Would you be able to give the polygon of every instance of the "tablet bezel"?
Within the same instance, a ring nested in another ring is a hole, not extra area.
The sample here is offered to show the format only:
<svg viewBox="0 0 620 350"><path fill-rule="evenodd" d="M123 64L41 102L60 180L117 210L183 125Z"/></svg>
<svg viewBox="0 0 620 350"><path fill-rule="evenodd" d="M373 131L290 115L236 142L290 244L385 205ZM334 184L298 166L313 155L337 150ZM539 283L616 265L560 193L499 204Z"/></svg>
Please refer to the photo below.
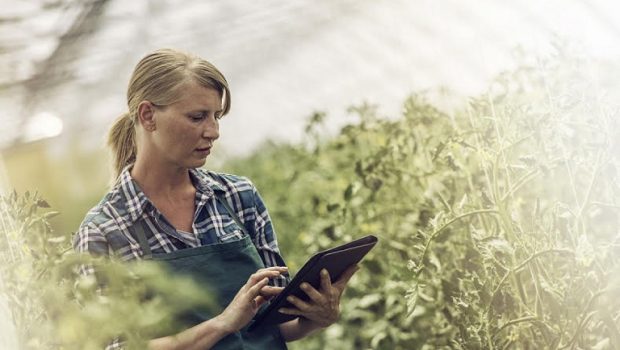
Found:
<svg viewBox="0 0 620 350"><path fill-rule="evenodd" d="M335 276L331 270L330 274L332 281L336 280L344 270L350 266L355 264L362 260L365 255L375 246L378 241L377 236L369 235L353 241L315 254L304 265L282 292L271 300L254 318L248 328L249 332L261 326L268 317L279 308L293 306L285 298L292 294L299 297L303 300L309 299L300 287L301 283L310 279L317 280L319 270L315 272L316 276L307 276L322 260L334 255L346 254L346 252L354 252L361 253L358 259L354 259ZM279 313L277 322L271 322L268 324L279 324L299 317L295 315L288 315ZM316 284L314 288L319 288Z"/></svg>

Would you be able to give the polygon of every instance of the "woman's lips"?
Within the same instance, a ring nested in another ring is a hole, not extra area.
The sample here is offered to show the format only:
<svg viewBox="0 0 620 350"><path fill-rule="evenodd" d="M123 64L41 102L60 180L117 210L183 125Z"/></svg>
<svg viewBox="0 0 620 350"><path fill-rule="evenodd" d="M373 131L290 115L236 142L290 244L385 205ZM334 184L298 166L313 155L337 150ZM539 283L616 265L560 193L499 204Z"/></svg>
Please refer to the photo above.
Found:
<svg viewBox="0 0 620 350"><path fill-rule="evenodd" d="M211 153L210 152L211 146L208 147L200 148L195 149L196 152L207 155Z"/></svg>

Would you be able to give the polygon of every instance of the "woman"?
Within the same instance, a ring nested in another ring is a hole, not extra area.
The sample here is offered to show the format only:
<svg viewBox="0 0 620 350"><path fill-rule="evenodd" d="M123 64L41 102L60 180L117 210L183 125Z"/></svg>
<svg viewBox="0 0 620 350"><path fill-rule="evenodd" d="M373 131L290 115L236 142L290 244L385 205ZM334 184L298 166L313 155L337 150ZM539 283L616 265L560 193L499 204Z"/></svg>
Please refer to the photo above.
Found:
<svg viewBox="0 0 620 350"><path fill-rule="evenodd" d="M150 340L149 349L239 349L286 349L285 341L293 341L334 323L339 317L339 300L346 284L357 268L352 267L334 284L324 272L320 291L308 285L303 286L311 300L290 299L295 308L284 309L280 312L300 316L292 321L250 333L244 328L263 304L282 290L286 282L286 268L280 254L269 216L261 198L250 181L242 177L201 170L219 134L219 120L230 111L231 99L227 82L217 68L201 58L171 49L161 49L146 56L137 64L130 81L127 95L129 111L116 121L109 134L109 145L113 150L117 179L113 188L96 207L89 211L74 240L75 250L98 255L115 255L127 260L148 258L165 262L173 271L181 267L195 279L206 282L219 298L223 310L218 316L198 312L188 315L192 326L178 334ZM121 344L117 341L107 348L120 348Z"/></svg>

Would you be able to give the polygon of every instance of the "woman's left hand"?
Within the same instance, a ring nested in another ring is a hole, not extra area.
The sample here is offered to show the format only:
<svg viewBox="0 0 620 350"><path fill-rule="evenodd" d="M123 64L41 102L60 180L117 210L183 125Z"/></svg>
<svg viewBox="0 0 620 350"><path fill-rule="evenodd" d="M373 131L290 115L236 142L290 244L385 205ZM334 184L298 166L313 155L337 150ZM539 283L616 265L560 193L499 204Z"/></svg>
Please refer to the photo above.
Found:
<svg viewBox="0 0 620 350"><path fill-rule="evenodd" d="M344 271L340 278L336 282L332 283L328 272L324 268L321 272L321 287L319 291L309 284L304 282L300 286L303 291L309 296L310 300L305 301L291 295L286 299L297 308L280 308L278 311L284 314L301 316L300 321L308 320L317 326L324 328L334 323L339 319L340 313L340 298L348 282L353 275L360 268L356 265L352 265Z"/></svg>

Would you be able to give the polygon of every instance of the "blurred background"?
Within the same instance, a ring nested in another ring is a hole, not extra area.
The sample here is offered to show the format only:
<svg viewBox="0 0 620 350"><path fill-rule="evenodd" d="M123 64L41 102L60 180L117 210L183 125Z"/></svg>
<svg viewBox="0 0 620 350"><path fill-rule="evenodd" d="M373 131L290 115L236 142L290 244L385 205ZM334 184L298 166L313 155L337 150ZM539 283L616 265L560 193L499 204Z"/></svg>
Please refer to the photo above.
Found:
<svg viewBox="0 0 620 350"><path fill-rule="evenodd" d="M453 96L470 96L482 93L500 72L513 68L523 60L546 55L560 45L574 47L589 58L611 61L620 58L620 6L613 0L534 0L506 1L480 0L473 3L453 0L261 1L237 0L222 1L174 0L0 0L0 193L38 191L63 218L55 222L56 230L74 231L89 208L106 192L111 173L104 142L107 129L115 118L126 110L125 93L131 71L140 58L156 48L173 47L197 53L216 65L226 76L232 89L232 111L221 123L221 137L207 165L216 169L229 160L258 150L266 141L299 142L308 118L316 110L329 113L331 132L348 122L347 107L365 101L378 105L383 116L398 115L405 97L412 92L432 89ZM437 102L449 111L451 99L445 98Z"/></svg>
<svg viewBox="0 0 620 350"><path fill-rule="evenodd" d="M480 93L498 73L517 65L523 54L544 55L560 43L569 43L588 55L610 59L620 56L620 10L614 1L555 0L549 1L526 0L509 2L481 0L474 5L454 0L382 1L256 1L94 0L1 0L0 23L0 191L37 191L64 215L56 229L74 231L85 213L106 190L111 173L103 141L110 123L126 109L125 92L131 71L139 59L151 50L162 47L173 47L195 52L218 66L230 82L233 98L233 109L221 125L221 137L208 165L217 168L224 160L250 153L267 140L290 142L300 140L308 115L317 110L328 112L333 130L347 122L347 107L365 101L379 105L381 114L396 115L405 96L414 91L441 88L455 95L468 96ZM440 101L449 108L449 99Z"/></svg>

